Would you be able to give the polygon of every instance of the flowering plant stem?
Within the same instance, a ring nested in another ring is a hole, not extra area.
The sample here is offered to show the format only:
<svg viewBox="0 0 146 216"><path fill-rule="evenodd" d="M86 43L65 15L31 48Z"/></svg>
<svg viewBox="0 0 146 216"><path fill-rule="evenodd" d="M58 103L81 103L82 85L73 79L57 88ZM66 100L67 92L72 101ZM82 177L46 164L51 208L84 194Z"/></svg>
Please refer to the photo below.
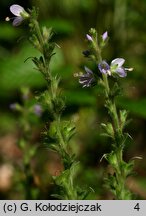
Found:
<svg viewBox="0 0 146 216"><path fill-rule="evenodd" d="M120 127L120 123L117 111L115 100L111 101L110 100L109 93L110 95L110 90L108 81L107 76L106 74L103 74L103 79L105 87L106 103L107 104L111 104L111 106L109 107L107 106L109 112L112 120L112 124L114 129L115 139L114 147L115 149L115 153L117 164L115 172L115 177L118 184L116 188L115 187L116 193L116 198L122 200L129 198L128 196L127 198L127 191L125 188L126 177L124 174L123 165L122 167L123 159L123 147L122 143L123 139L122 137L124 136ZM116 137L120 138L117 141Z"/></svg>
<svg viewBox="0 0 146 216"><path fill-rule="evenodd" d="M128 176L132 174L134 164L133 159L126 163L123 159L123 153L126 143L127 138L130 137L128 133L125 133L124 129L128 122L127 119L127 110L118 110L116 104L116 98L119 94L120 87L117 81L119 77L125 78L127 74L127 71L132 71L132 68L124 68L123 65L125 61L123 58L117 58L112 61L110 66L106 61L102 59L102 50L106 44L108 40L108 34L106 31L101 37L97 37L97 33L95 29L91 28L89 32L86 36L89 46L88 50L84 51L83 54L98 67L100 73L91 71L89 68L85 67L86 74L79 73L81 74L75 74L79 79L79 83L84 87L91 87L97 85L101 85L103 89L103 93L105 98L105 106L107 109L110 118L110 122L100 124L104 130L103 136L110 137L111 141L111 153L105 154L101 157L106 159L112 168L113 173L107 175L106 181L106 185L114 194L116 199L131 199L132 195L126 187L126 181ZM110 79L111 75L113 78L114 83L111 87L110 83Z"/></svg>
<svg viewBox="0 0 146 216"><path fill-rule="evenodd" d="M51 58L54 54L54 50L56 43L53 42L53 32L51 28L47 29L46 27L40 28L39 24L37 20L36 11L37 10L33 9L30 14L30 22L29 24L31 36L30 35L30 40L34 46L41 54L40 58L35 57L32 59L36 66L38 70L42 73L44 77L47 82L47 90L39 96L39 100L47 109L48 112L51 117L50 121L50 125L45 134L45 141L49 148L59 154L62 162L64 170L59 174L52 176L55 183L60 188L58 194L53 195L61 199L66 199L71 200L82 199L85 197L85 193L80 191L78 194L78 189L74 182L74 180L77 168L76 166L77 164L75 157L71 151L69 146L69 142L71 138L75 132L75 127L71 121L64 121L62 118L62 113L65 106L65 102L59 86L60 79L57 75L53 75L51 71L49 66Z"/></svg>
<svg viewBox="0 0 146 216"><path fill-rule="evenodd" d="M30 23L33 24L34 24L34 31L35 31L40 44L41 49L43 54L44 67L42 72L45 76L45 78L47 82L47 87L49 92L50 92L52 102L54 99L55 101L56 95L57 97L56 92L57 94L55 87L55 80L53 76L52 78L51 70L49 68L49 63L47 58L46 57L44 47L44 43L42 33L37 20L33 19L34 20ZM59 140L59 143L62 149L66 149L65 148L66 145L61 132L61 126L60 128L61 120L60 122L61 113L55 112L55 110L53 110L53 118L57 123L57 132ZM50 99L49 97L48 99Z"/></svg>
<svg viewBox="0 0 146 216"><path fill-rule="evenodd" d="M70 121L63 120L62 115L65 105L65 101L63 96L59 87L60 78L56 75L53 75L50 69L50 62L53 55L55 54L54 51L56 44L53 40L54 33L51 28L42 27L41 28L37 19L38 17L38 11L34 8L27 13L24 8L19 5L15 4L10 7L10 11L16 16L13 22L13 26L19 26L23 21L28 21L30 31L30 35L29 39L33 46L40 52L40 57L32 57L32 60L35 65L37 70L42 73L43 76L47 83L47 87L46 91L37 96L38 101L48 114L47 122L49 122L49 127L46 126L46 130L44 133L45 144L49 147L48 148L58 153L61 159L61 163L63 164L63 171L57 170L52 177L58 189L57 193L53 195L60 199L83 199L87 193L78 189L74 182L76 172L77 168L77 163L74 155L71 151L69 144L70 139L71 139L75 132L74 124ZM40 110L38 106L36 108L36 112L40 115ZM24 159L25 168L27 169L28 163ZM11 19L7 18L6 20L8 21ZM28 177L29 179L29 173L27 173Z"/></svg>
<svg viewBox="0 0 146 216"><path fill-rule="evenodd" d="M123 151L124 145L123 145L127 135L126 136L123 132L123 129L121 128L121 124L117 109L115 99L115 94L111 99L111 89L109 86L108 75L106 74L102 74L103 85L104 89L105 99L105 105L107 109L111 119L112 125L114 131L113 136L113 142L114 140L113 147L115 156L116 164L114 164L115 176L114 175L115 180L114 187L115 185L114 191L115 195L118 200L123 200L132 198L130 193L125 186L126 181L127 177L127 173L123 170L126 168L122 165L124 164L123 157ZM96 50L98 50L97 55L99 60L102 61L102 58L100 54L99 49ZM112 160L110 160L110 156L112 155L108 154L110 155L106 155L108 161L112 163L110 164L113 165L112 162Z"/></svg>
<svg viewBox="0 0 146 216"><path fill-rule="evenodd" d="M32 161L36 154L37 150L37 143L32 142L34 123L30 118L30 116L33 117L33 120L38 120L38 118L37 114L39 114L40 113L35 113L35 105L30 103L31 99L29 97L29 91L26 87L21 89L22 95L22 102L21 104L17 103L11 104L10 108L15 111L19 112L20 116L19 120L19 124L21 133L20 132L21 136L17 143L19 149L21 150L22 154L22 164L18 166L17 170L17 174L21 180L18 184L17 179L17 177L15 181L14 179L15 188L19 188L21 184L22 193L21 191L21 193L24 199L36 199L39 194L40 191L35 182L34 175L34 169L32 165ZM37 107L38 109L38 104Z"/></svg>

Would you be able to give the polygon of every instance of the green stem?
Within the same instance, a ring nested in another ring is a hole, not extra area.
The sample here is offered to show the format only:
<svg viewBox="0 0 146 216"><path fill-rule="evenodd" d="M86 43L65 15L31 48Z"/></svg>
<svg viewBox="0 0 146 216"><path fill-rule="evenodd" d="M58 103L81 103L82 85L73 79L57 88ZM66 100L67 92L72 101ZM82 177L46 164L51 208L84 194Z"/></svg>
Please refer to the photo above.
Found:
<svg viewBox="0 0 146 216"><path fill-rule="evenodd" d="M51 79L52 79L51 73L49 69L49 64L48 59L46 59L45 51L44 46L45 45L43 37L39 24L37 20L33 19L33 22L36 34L37 37L40 45L42 54L43 54L43 58L45 67L44 68L44 73L42 74L45 74L45 78L48 84L49 84Z"/></svg>
<svg viewBox="0 0 146 216"><path fill-rule="evenodd" d="M118 131L119 134L120 130L119 132L120 127L119 123L120 125L119 120L119 119L116 106L115 101L113 101L112 105L113 103L113 108L112 106L113 110L113 120L115 128L115 131Z"/></svg>
<svg viewBox="0 0 146 216"><path fill-rule="evenodd" d="M25 199L28 200L33 199L31 191L33 178L31 171L31 169L30 164L24 164L25 179L24 185Z"/></svg>
<svg viewBox="0 0 146 216"><path fill-rule="evenodd" d="M51 92L51 96L53 101L55 100L56 96L56 88L54 91L54 80L51 73L49 69L49 65L48 61L45 56L47 55L45 55L44 46L44 42L41 30L40 31L40 27L39 24L37 20L35 20L33 21L37 35L37 37L40 43L42 49L45 66L44 69L45 70L44 73L45 74L47 75L45 77L48 82L48 87L50 88ZM60 121L60 115L59 115L56 113L54 113L54 117L57 123L57 131L58 137L60 142L59 143L64 152L66 152L66 144L63 137L61 132Z"/></svg>
<svg viewBox="0 0 146 216"><path fill-rule="evenodd" d="M125 183L126 179L123 172L123 168L121 167L123 159L122 158L122 149L119 147L118 147L115 152L117 160L117 166L115 171L116 171L115 175L116 174L117 185L116 192L117 199L124 199L127 197L124 195L125 189Z"/></svg>
<svg viewBox="0 0 146 216"><path fill-rule="evenodd" d="M35 28L35 31L37 35L37 37L42 48L43 48L44 44L44 41L42 36L42 32L41 32L39 24L37 20L33 19L33 23Z"/></svg>
<svg viewBox="0 0 146 216"><path fill-rule="evenodd" d="M117 111L117 108L114 100L110 101L109 95L107 100L109 100L111 106L109 111L110 111L113 124L113 126L115 133L115 152L117 159L117 169L115 171L117 182L117 188L115 188L117 196L117 199L126 199L126 191L125 187L126 177L124 176L123 169L123 165L122 167L123 161L123 147L121 146L122 132L120 127L120 123ZM105 87L108 83L108 81L106 78L105 81Z"/></svg>
<svg viewBox="0 0 146 216"><path fill-rule="evenodd" d="M110 115L112 119L112 122L115 134L114 141L115 139L115 152L117 160L117 166L115 170L117 185L115 189L116 191L116 198L122 200L127 199L127 191L125 187L126 177L124 174L123 165L122 167L123 161L123 148L121 144L122 135L122 130L120 127L120 121L118 115L116 104L114 99L113 98L111 102L110 95L110 89L107 74L102 74L102 76L104 84L106 101L107 101L107 107L109 110ZM100 62L102 61L102 57L100 53L101 53L98 46L96 46L96 57L99 61ZM117 138L118 136L118 140Z"/></svg>
<svg viewBox="0 0 146 216"><path fill-rule="evenodd" d="M106 98L109 98L109 94L110 90L108 81L107 74L102 74L103 79L105 87L105 92Z"/></svg>
<svg viewBox="0 0 146 216"><path fill-rule="evenodd" d="M61 132L61 129L60 124L61 124L60 120L60 116L55 114L53 115L55 115L55 119L57 123L57 134L60 142L59 142L61 146L61 148L65 151L66 144Z"/></svg>
<svg viewBox="0 0 146 216"><path fill-rule="evenodd" d="M60 154L61 158L63 161L65 170L71 168L72 160L72 158L70 154L68 153L67 148L67 141L64 137L62 132L61 117L61 111L59 112L56 106L58 98L58 83L55 82L59 81L54 77L52 75L49 68L50 59L48 56L48 51L47 47L48 45L44 40L43 34L40 28L38 21L34 19L33 22L33 26L35 34L35 35L37 38L40 46L38 50L41 52L43 59L44 66L42 72L45 77L47 84L48 90L50 97L48 100L51 100L52 104L52 110L54 121L56 121L56 137L58 142L59 148L58 153ZM65 198L66 197L69 199L77 199L77 192L73 184L73 180L72 176L70 176L72 184L70 186L70 182L67 182L67 184L68 185L64 186L64 189L66 192ZM68 189L69 187L69 191Z"/></svg>
<svg viewBox="0 0 146 216"><path fill-rule="evenodd" d="M45 74L45 78L47 82L48 87L48 91L50 92L52 101L55 102L55 101L57 97L56 81L52 75L49 69L49 63L47 58L46 57L46 51L44 48L44 43L43 36L38 23L37 20L34 20L34 26L36 34L40 44L43 56L44 64L44 69L43 74ZM71 156L70 155L67 150L67 144L62 134L61 127L61 118L60 120L61 114L57 113L54 108L53 112L54 118L54 119L57 123L57 132L58 144L60 148L60 152L59 153L64 164L64 168L66 169L70 169L72 162ZM70 179L67 181L69 181L67 185L63 187L65 187L66 195L67 199L77 199L77 193L75 188L74 188L72 176L70 176L72 184L70 186ZM66 160L66 156L67 158L67 163Z"/></svg>

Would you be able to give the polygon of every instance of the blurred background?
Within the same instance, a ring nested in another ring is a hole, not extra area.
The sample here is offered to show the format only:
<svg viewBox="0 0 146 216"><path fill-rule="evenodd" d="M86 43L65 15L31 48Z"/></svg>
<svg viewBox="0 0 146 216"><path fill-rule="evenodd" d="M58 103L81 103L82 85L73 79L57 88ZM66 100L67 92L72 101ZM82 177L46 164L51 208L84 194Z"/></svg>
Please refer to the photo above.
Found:
<svg viewBox="0 0 146 216"><path fill-rule="evenodd" d="M10 109L10 104L17 102L22 103L22 88L28 88L31 92L30 100L36 95L45 88L45 83L40 73L35 69L31 59L25 60L38 54L28 41L27 28L25 25L15 28L12 26L11 22L5 22L5 16L13 17L8 8L13 4L19 4L26 9L35 6L39 8L39 18L40 24L49 27L53 27L56 34L56 43L61 47L56 49L56 54L52 59L51 67L53 72L58 74L62 77L61 86L66 99L66 107L63 118L72 120L76 123L77 132L70 145L72 149L76 154L80 164L76 181L79 186L90 187L95 190L88 197L88 199L113 199L112 194L105 189L103 180L106 172L109 168L104 160L100 161L103 154L108 153L111 149L109 140L100 136L101 131L100 122L107 122L107 117L106 110L103 105L104 101L98 88L85 89L80 86L77 79L73 77L73 73L82 71L85 64L92 69L96 69L82 56L82 51L87 49L85 35L91 27L96 28L100 35L107 30L110 38L108 46L104 49L103 58L109 62L115 58L121 57L126 60L125 67L134 67L133 71L128 73L128 77L120 79L120 84L123 89L123 93L117 101L119 107L125 109L129 109L129 117L133 121L128 125L127 130L133 139L127 143L124 158L127 162L130 158L137 156L142 157L142 160L136 160L135 165L135 175L128 179L127 185L138 199L146 199L146 74L145 70L146 64L146 0L48 0L29 0L23 1L19 0L1 0L0 3L0 110L0 199L23 199L23 194L21 186L21 177L19 172L17 172L17 167L21 168L21 163L22 153L17 144L18 141L21 136L21 118L19 114L14 112ZM39 152L32 161L32 165L35 171L34 175L35 183L39 189L37 199L52 199L50 195L53 190L50 174L51 176L62 169L59 156L47 150L43 143L41 133L45 128L46 118L35 118L31 121L32 133L32 137L29 143L36 143L39 147Z"/></svg>

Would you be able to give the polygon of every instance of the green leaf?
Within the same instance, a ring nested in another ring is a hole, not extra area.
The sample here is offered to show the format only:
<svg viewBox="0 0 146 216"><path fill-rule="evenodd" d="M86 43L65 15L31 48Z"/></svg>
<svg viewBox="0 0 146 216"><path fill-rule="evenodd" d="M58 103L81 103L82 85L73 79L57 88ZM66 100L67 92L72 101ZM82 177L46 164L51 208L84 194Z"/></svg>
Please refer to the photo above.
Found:
<svg viewBox="0 0 146 216"><path fill-rule="evenodd" d="M103 133L106 134L106 136L108 136L114 139L114 130L112 124L108 122L107 124L102 123L101 125L103 129L104 129L106 133Z"/></svg>

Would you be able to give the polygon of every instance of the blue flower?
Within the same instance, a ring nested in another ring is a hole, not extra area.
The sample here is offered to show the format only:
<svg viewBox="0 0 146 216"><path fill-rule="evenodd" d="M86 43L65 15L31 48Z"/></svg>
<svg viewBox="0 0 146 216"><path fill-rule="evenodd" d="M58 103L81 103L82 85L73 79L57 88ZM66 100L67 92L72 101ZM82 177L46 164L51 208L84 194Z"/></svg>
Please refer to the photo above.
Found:
<svg viewBox="0 0 146 216"><path fill-rule="evenodd" d="M103 33L102 36L102 40L105 42L107 40L108 36L108 32L107 31Z"/></svg>
<svg viewBox="0 0 146 216"><path fill-rule="evenodd" d="M87 40L92 42L93 40L93 38L88 34L86 34L86 36Z"/></svg>
<svg viewBox="0 0 146 216"><path fill-rule="evenodd" d="M115 76L118 75L120 77L126 77L127 75L127 71L131 71L134 69L132 68L124 68L123 65L125 61L123 58L117 58L113 60L110 65L104 60L99 63L98 66L99 69L101 73Z"/></svg>
<svg viewBox="0 0 146 216"><path fill-rule="evenodd" d="M29 14L26 12L22 6L15 4L14 4L10 6L10 9L11 13L15 15L17 17L12 18L13 20L13 24L12 22L13 26L19 26L23 21L25 19L29 18ZM6 21L8 21L11 19L8 17L6 17Z"/></svg>
<svg viewBox="0 0 146 216"><path fill-rule="evenodd" d="M12 110L16 110L17 104L18 103L13 103L11 104L10 104L9 108Z"/></svg>
<svg viewBox="0 0 146 216"><path fill-rule="evenodd" d="M104 60L102 61L98 64L98 67L101 73L106 74L107 74L111 75L110 68L109 64Z"/></svg>
<svg viewBox="0 0 146 216"><path fill-rule="evenodd" d="M84 87L90 87L95 81L94 75L92 71L87 67L85 66L84 68L86 73L85 74L79 73L75 74L76 77L79 77L79 83Z"/></svg>
<svg viewBox="0 0 146 216"><path fill-rule="evenodd" d="M116 75L118 75L120 77L126 77L127 75L127 71L131 71L134 69L132 68L124 68L123 65L125 61L123 58L117 58L112 61L110 66L111 74Z"/></svg>
<svg viewBox="0 0 146 216"><path fill-rule="evenodd" d="M39 118L41 116L43 111L41 106L39 104L35 104L37 105L34 105L34 110L33 110L36 116L37 115Z"/></svg>
<svg viewBox="0 0 146 216"><path fill-rule="evenodd" d="M16 103L13 103L9 105L9 108L14 111L20 111L21 113L22 109L22 108L20 104Z"/></svg>

